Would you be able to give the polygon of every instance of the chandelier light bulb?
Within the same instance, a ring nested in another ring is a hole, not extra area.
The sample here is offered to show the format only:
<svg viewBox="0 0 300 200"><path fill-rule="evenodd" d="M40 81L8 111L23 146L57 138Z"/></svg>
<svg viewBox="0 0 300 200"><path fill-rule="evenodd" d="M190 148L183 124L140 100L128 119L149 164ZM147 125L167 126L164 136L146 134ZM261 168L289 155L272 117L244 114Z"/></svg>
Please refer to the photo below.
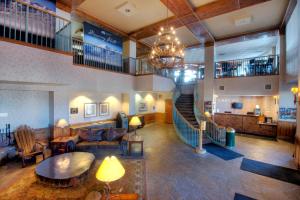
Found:
<svg viewBox="0 0 300 200"><path fill-rule="evenodd" d="M174 31L171 32L175 35L177 33Z"/></svg>
<svg viewBox="0 0 300 200"><path fill-rule="evenodd" d="M175 48L172 48L171 51L174 52L175 52Z"/></svg>
<svg viewBox="0 0 300 200"><path fill-rule="evenodd" d="M167 38L169 41L171 39L169 35Z"/></svg>
<svg viewBox="0 0 300 200"><path fill-rule="evenodd" d="M171 26L170 29L172 31L175 29Z"/></svg>
<svg viewBox="0 0 300 200"><path fill-rule="evenodd" d="M155 50L154 51L153 49L152 54L155 54Z"/></svg>
<svg viewBox="0 0 300 200"><path fill-rule="evenodd" d="M180 43L180 41L177 41L178 46Z"/></svg>
<svg viewBox="0 0 300 200"><path fill-rule="evenodd" d="M162 27L159 29L162 31L164 31L164 28Z"/></svg>
<svg viewBox="0 0 300 200"><path fill-rule="evenodd" d="M161 32L159 32L158 34L160 37L161 33Z"/></svg>
<svg viewBox="0 0 300 200"><path fill-rule="evenodd" d="M166 45L166 49L169 49L169 45Z"/></svg>
<svg viewBox="0 0 300 200"><path fill-rule="evenodd" d="M176 36L175 41L178 41L178 38Z"/></svg>

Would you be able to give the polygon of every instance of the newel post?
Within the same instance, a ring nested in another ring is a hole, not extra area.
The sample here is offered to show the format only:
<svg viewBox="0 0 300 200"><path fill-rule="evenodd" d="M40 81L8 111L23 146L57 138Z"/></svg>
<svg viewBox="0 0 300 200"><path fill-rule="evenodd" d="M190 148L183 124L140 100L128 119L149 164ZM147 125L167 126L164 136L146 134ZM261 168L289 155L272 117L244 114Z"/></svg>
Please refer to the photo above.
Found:
<svg viewBox="0 0 300 200"><path fill-rule="evenodd" d="M196 153L201 154L205 154L206 152L206 151L203 147L203 134L206 129L206 121L201 121L199 132L199 144L197 148L196 149Z"/></svg>

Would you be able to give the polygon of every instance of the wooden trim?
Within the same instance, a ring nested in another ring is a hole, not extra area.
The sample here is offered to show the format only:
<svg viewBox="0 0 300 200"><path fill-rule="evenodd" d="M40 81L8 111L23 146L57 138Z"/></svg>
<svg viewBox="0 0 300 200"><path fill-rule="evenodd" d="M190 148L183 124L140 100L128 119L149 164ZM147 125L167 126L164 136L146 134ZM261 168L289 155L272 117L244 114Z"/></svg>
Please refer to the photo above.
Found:
<svg viewBox="0 0 300 200"><path fill-rule="evenodd" d="M45 13L49 14L57 18L59 18L68 22L72 22L70 20L66 19L55 14L46 10L40 8L36 6L34 6L26 2L24 2L20 0L16 0L16 2L20 3L26 6L33 8L42 12Z"/></svg>
<svg viewBox="0 0 300 200"><path fill-rule="evenodd" d="M214 36L213 36L202 22L196 12L194 12L194 9L189 0L159 0L170 10L171 10L181 23L189 29L193 34L200 42L215 41Z"/></svg>
<svg viewBox="0 0 300 200"><path fill-rule="evenodd" d="M297 4L297 0L290 0L286 9L285 15L284 16L279 27L281 32L285 32L285 28L288 23L293 12Z"/></svg>
<svg viewBox="0 0 300 200"><path fill-rule="evenodd" d="M137 39L141 39L149 37L157 34L158 28L163 25L165 25L168 21L170 26L177 28L181 27L185 25L191 25L196 22L189 22L185 21L188 16L192 16L197 17L199 21L207 19L221 15L237 10L247 7L256 5L258 4L267 2L272 0L218 0L195 8L191 8L190 13L184 13L177 16L173 16L168 18L152 24L141 28L136 30L129 33L129 35L134 37ZM186 7L190 7L192 6L188 3ZM174 0L175 2L181 2L179 0ZM176 3L171 6L176 6ZM182 23L183 20L186 23ZM161 0L164 1L166 0Z"/></svg>
<svg viewBox="0 0 300 200"><path fill-rule="evenodd" d="M33 44L27 43L25 42L12 39L4 38L5 37L0 37L0 41L8 42L11 43L24 46L38 49L43 50L44 50L56 53L65 55L69 56L73 56L73 54L69 52L66 52L58 50L45 47L40 46Z"/></svg>
<svg viewBox="0 0 300 200"><path fill-rule="evenodd" d="M71 13L72 9L71 7L59 1L56 1L56 7L66 12Z"/></svg>
<svg viewBox="0 0 300 200"><path fill-rule="evenodd" d="M135 38L134 38L130 36L125 32L109 24L105 23L105 22L94 17L90 15L83 11L76 9L74 12L74 14L81 18L95 23L105 28L122 36L126 38L128 38L135 41Z"/></svg>

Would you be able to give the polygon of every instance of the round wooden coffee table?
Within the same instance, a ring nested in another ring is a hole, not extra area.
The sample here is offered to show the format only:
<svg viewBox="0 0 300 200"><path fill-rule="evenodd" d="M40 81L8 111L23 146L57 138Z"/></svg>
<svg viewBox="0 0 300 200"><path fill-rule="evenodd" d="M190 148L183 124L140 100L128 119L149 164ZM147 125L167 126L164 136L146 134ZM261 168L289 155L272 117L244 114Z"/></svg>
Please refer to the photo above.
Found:
<svg viewBox="0 0 300 200"><path fill-rule="evenodd" d="M93 164L95 159L94 155L90 153L80 152L74 152L72 153L67 153L51 157L38 164L35 170L37 176L39 181L46 184L56 187L69 187L80 184L87 176Z"/></svg>

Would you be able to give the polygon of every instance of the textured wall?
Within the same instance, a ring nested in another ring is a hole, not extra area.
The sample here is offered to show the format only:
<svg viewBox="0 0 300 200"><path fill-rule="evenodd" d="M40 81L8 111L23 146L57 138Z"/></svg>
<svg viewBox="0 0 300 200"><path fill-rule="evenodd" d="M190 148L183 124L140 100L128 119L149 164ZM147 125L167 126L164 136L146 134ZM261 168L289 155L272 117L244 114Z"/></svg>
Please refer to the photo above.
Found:
<svg viewBox="0 0 300 200"><path fill-rule="evenodd" d="M122 110L122 95L117 93L118 94L108 94L98 93L82 92L78 92L72 95L71 94L69 107L72 108L78 108L78 114L72 115L70 115L70 119L69 122L73 124L75 123L92 121L116 118L117 113ZM87 103L97 103L97 117L93 117L87 118L84 117L84 104ZM103 116L99 116L99 103L105 103L103 102L109 103L109 115Z"/></svg>
<svg viewBox="0 0 300 200"><path fill-rule="evenodd" d="M259 76L257 77L251 77L231 78L215 79L214 82L214 93L218 95L252 95L256 96L267 95L278 95L279 91L279 76ZM265 86L267 84L271 84L273 89L269 90L265 90ZM225 90L220 90L219 88L220 86L224 86Z"/></svg>
<svg viewBox="0 0 300 200"><path fill-rule="evenodd" d="M7 113L9 117L0 118L0 128L5 127L5 123L10 123L12 128L13 129L22 124L26 124L34 128L43 128L48 127L49 123L49 92L41 91L29 91L7 90L0 90L0 113Z"/></svg>
<svg viewBox="0 0 300 200"><path fill-rule="evenodd" d="M221 112L230 111L235 114L245 114L248 112L253 112L255 108L256 105L259 105L263 114L276 120L277 120L278 116L277 114L278 108L278 103L275 104L275 99L271 96L219 96L216 101L216 110L217 112ZM239 102L243 103L243 108L241 109L232 109L230 105L234 102Z"/></svg>
<svg viewBox="0 0 300 200"><path fill-rule="evenodd" d="M12 90L35 91L41 91L52 92L50 96L50 120L49 113L45 114L50 122L54 123L61 118L70 119L71 124L72 123L111 118L115 116L117 111L124 109L131 114L135 114L135 97L136 79L139 79L138 86L142 83L147 91L151 91L155 89L159 91L172 90L174 83L169 79L155 76L143 76L137 77L125 74L117 73L72 65L72 56L52 52L1 41L0 42L0 89ZM85 119L82 114L82 109L84 102L81 102L79 116L69 116L69 109L74 103L74 98L85 95L93 101L98 102L105 100L110 95L116 97L109 100L115 103L110 116ZM122 104L121 94L128 94L129 98L128 104ZM153 86L153 80L157 81Z"/></svg>

